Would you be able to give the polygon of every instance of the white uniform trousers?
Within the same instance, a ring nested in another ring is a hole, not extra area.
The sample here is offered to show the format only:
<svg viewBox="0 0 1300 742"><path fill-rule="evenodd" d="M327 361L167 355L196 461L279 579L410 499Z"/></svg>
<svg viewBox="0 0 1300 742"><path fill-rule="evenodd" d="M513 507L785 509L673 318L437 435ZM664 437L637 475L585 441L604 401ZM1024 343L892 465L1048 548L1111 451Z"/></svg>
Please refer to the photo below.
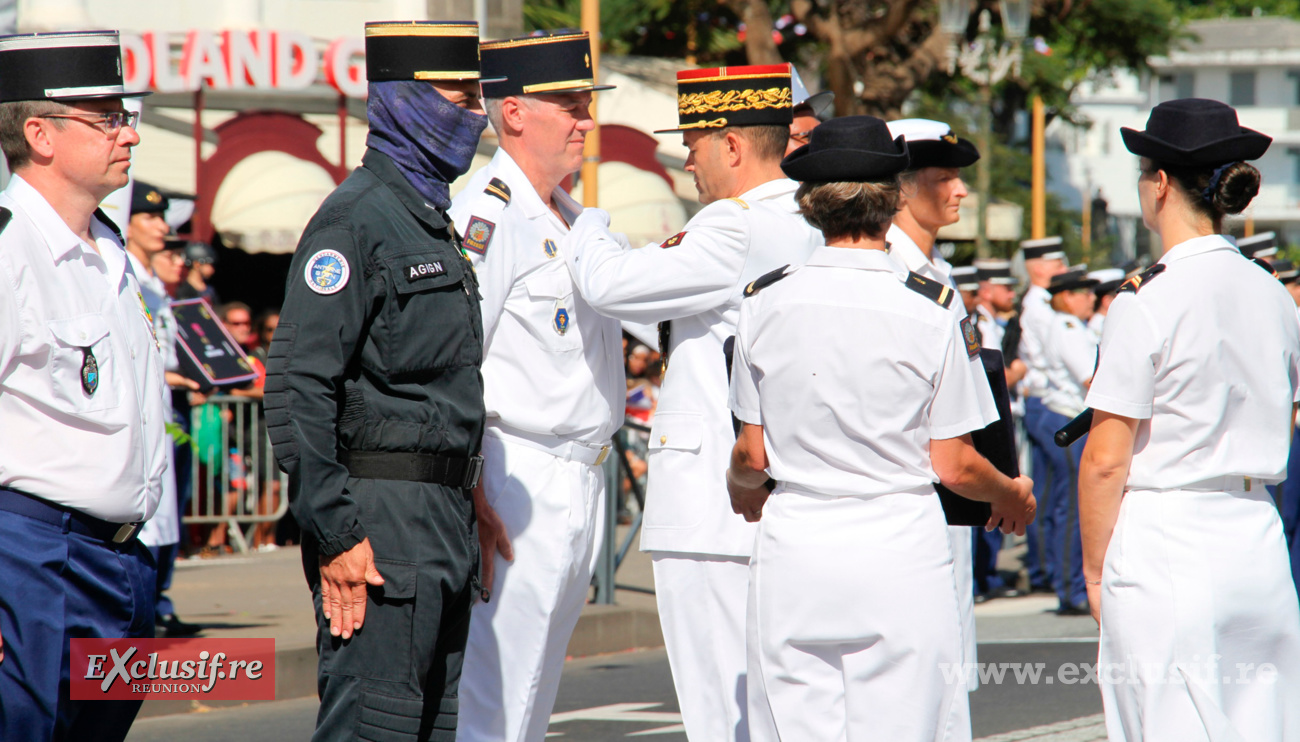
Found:
<svg viewBox="0 0 1300 742"><path fill-rule="evenodd" d="M968 694L962 662L960 621L946 522L937 497L929 487L914 492L870 497L834 497L778 491L766 504L751 562L749 621L750 732L754 742L843 742L849 740L888 740L892 742L970 741L971 737Z"/></svg>
<svg viewBox="0 0 1300 742"><path fill-rule="evenodd" d="M746 742L750 739L746 708L747 687L746 672L745 622L749 575L749 558L656 551L652 552L658 612L683 723L689 742Z"/></svg>
<svg viewBox="0 0 1300 742"><path fill-rule="evenodd" d="M1227 492L1130 490L1125 494L1106 555L1102 580L1099 678L1110 742L1294 742L1300 739L1300 611L1279 516L1269 494L1261 484L1250 491Z"/></svg>
<svg viewBox="0 0 1300 742"><path fill-rule="evenodd" d="M483 437L484 483L487 499L504 523L513 546L514 562L507 562L497 553L490 601L473 606L460 686L457 740L464 742L539 742L546 735L569 640L588 596L595 556L599 551L603 534L605 477L599 467L561 458L519 443L501 441L489 432Z"/></svg>
<svg viewBox="0 0 1300 742"><path fill-rule="evenodd" d="M973 573L974 569L973 534L970 526L948 526L948 535L953 556L954 576L959 613L961 620L963 662L969 670L967 679L968 691L978 690L976 623L974 613L974 588Z"/></svg>

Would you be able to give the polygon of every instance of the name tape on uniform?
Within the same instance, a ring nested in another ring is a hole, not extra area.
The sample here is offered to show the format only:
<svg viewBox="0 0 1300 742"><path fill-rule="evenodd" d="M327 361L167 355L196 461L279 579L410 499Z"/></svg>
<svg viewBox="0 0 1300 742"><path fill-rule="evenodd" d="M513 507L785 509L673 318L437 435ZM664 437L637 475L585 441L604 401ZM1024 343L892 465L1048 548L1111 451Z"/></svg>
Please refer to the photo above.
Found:
<svg viewBox="0 0 1300 742"><path fill-rule="evenodd" d="M403 267L403 271L406 277L408 283L430 278L445 274L446 270L441 261L423 261Z"/></svg>

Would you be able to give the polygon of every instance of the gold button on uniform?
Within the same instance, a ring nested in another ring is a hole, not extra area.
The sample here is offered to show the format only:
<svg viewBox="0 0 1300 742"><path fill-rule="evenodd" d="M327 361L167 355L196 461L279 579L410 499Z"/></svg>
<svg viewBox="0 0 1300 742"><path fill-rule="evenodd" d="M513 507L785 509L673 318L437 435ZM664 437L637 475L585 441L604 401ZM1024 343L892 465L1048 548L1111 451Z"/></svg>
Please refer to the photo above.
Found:
<svg viewBox="0 0 1300 742"><path fill-rule="evenodd" d="M660 441L661 445L667 444L666 443L667 439L667 435L662 435L660 439Z"/></svg>

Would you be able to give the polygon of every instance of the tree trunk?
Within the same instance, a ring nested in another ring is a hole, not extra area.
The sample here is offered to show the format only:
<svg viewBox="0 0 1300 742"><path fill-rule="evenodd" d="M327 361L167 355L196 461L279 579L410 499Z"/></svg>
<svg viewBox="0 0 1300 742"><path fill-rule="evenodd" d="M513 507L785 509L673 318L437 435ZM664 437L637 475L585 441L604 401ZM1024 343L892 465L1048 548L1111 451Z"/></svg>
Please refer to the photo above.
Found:
<svg viewBox="0 0 1300 742"><path fill-rule="evenodd" d="M770 11L765 0L729 0L728 4L746 25L746 33L745 46L748 63L752 65L766 65L783 63L773 38L774 25Z"/></svg>

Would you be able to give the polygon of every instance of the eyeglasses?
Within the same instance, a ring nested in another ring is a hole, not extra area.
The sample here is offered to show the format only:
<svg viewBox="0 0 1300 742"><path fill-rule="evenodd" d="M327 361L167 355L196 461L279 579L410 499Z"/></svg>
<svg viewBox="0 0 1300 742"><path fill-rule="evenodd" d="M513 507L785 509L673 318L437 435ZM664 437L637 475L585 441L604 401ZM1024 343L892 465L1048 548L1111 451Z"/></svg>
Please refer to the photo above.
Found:
<svg viewBox="0 0 1300 742"><path fill-rule="evenodd" d="M123 126L136 127L140 116L139 112L127 111L112 111L100 114L85 113L69 114L47 114L39 116L39 118L55 119L70 119L79 121L88 125L95 126L109 135L116 135Z"/></svg>
<svg viewBox="0 0 1300 742"><path fill-rule="evenodd" d="M812 131L811 129L798 132L791 132L789 138L802 145L809 143Z"/></svg>

